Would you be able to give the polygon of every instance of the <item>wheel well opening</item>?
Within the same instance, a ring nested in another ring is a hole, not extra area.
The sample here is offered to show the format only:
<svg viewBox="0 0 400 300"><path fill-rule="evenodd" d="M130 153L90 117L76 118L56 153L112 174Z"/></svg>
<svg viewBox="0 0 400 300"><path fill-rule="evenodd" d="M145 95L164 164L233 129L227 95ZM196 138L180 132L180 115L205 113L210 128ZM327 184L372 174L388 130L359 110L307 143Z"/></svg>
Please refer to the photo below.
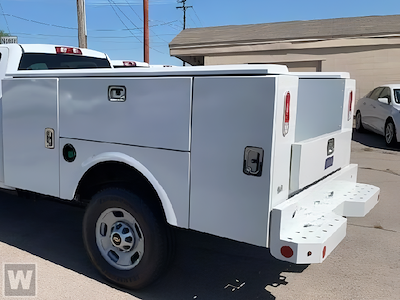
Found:
<svg viewBox="0 0 400 300"><path fill-rule="evenodd" d="M386 120L385 125L389 123L390 122L394 123L392 122L394 122L392 118L393 117L388 117Z"/></svg>
<svg viewBox="0 0 400 300"><path fill-rule="evenodd" d="M129 190L142 198L156 214L166 220L165 213L157 193L150 182L136 169L124 163L113 161L115 162L102 162L90 168L81 179L76 190L75 199L84 204L88 204L93 196L94 195L101 190L110 187L117 187Z"/></svg>

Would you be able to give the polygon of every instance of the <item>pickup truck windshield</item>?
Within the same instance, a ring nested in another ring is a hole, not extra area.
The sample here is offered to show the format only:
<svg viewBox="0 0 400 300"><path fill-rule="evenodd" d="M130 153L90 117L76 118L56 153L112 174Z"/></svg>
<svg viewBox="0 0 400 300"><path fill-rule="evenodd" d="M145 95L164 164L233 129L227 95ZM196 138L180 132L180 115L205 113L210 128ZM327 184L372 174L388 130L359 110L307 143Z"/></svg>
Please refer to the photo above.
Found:
<svg viewBox="0 0 400 300"><path fill-rule="evenodd" d="M19 66L18 70L37 70L60 69L76 69L99 68L111 68L109 61L105 58L97 58L78 55L62 54L54 54L32 53L23 53Z"/></svg>

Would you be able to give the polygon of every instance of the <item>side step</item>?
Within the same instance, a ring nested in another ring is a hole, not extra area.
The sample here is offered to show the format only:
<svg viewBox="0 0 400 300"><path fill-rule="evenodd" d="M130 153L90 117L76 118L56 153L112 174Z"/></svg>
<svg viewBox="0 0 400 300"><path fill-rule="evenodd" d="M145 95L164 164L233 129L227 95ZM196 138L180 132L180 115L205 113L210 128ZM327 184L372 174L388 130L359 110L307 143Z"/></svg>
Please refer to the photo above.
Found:
<svg viewBox="0 0 400 300"><path fill-rule="evenodd" d="M351 165L321 182L273 208L271 213L270 242L270 247L272 255L279 259L299 264L319 263L323 261L343 239L346 235L347 219L343 216L350 217L359 217L364 216L377 204L380 189L375 186L348 181L348 178L356 179L357 165Z"/></svg>

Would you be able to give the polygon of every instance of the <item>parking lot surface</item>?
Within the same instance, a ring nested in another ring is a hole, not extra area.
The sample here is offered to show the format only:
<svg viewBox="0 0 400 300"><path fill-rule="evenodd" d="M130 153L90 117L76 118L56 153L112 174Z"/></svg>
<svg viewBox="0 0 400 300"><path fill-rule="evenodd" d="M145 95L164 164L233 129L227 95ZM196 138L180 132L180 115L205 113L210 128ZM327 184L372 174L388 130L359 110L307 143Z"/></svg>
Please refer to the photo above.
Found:
<svg viewBox="0 0 400 300"><path fill-rule="evenodd" d="M39 198L35 200L21 198L1 191L0 196L0 263L36 264L36 299L141 299L146 300L171 299L294 299L298 300L307 299L385 299L390 300L399 299L400 291L400 153L399 149L389 149L385 146L383 137L372 134L354 134L352 144L352 163L359 164L358 181L381 187L380 202L365 218L349 218L346 238L322 264L308 265L294 265L276 260L270 254L268 249L262 248L185 230L177 230L177 249L175 259L166 274L151 286L139 291L124 290L110 284L102 278L91 264L83 248L81 225L84 212L83 208ZM0 270L1 295L7 299L4 295L4 271Z"/></svg>

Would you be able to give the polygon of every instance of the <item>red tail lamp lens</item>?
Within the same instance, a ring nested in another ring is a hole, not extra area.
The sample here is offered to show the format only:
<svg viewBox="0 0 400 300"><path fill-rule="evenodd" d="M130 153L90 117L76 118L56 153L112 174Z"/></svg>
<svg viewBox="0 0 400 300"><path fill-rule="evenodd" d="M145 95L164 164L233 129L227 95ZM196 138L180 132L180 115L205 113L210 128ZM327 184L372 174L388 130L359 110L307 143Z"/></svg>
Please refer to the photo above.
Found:
<svg viewBox="0 0 400 300"><path fill-rule="evenodd" d="M290 117L290 92L287 92L285 96L285 123L289 123Z"/></svg>
<svg viewBox="0 0 400 300"><path fill-rule="evenodd" d="M293 256L294 253L292 249L288 246L284 246L282 247L281 248L281 253L285 258L289 258Z"/></svg>
<svg viewBox="0 0 400 300"><path fill-rule="evenodd" d="M81 55L82 53L81 49L77 48L69 47L56 47L56 53L59 54L76 54Z"/></svg>
<svg viewBox="0 0 400 300"><path fill-rule="evenodd" d="M348 112L348 122L351 119L352 115L352 109L353 95L353 91L351 91L349 97Z"/></svg>
<svg viewBox="0 0 400 300"><path fill-rule="evenodd" d="M125 66L134 67L136 66L136 62L132 61L123 61L123 65Z"/></svg>
<svg viewBox="0 0 400 300"><path fill-rule="evenodd" d="M324 246L322 254L322 257L325 258L326 254L326 246Z"/></svg>
<svg viewBox="0 0 400 300"><path fill-rule="evenodd" d="M290 112L290 96L291 98L290 92L287 92L285 95L284 100L284 104L283 129L283 136L286 136L289 130Z"/></svg>

